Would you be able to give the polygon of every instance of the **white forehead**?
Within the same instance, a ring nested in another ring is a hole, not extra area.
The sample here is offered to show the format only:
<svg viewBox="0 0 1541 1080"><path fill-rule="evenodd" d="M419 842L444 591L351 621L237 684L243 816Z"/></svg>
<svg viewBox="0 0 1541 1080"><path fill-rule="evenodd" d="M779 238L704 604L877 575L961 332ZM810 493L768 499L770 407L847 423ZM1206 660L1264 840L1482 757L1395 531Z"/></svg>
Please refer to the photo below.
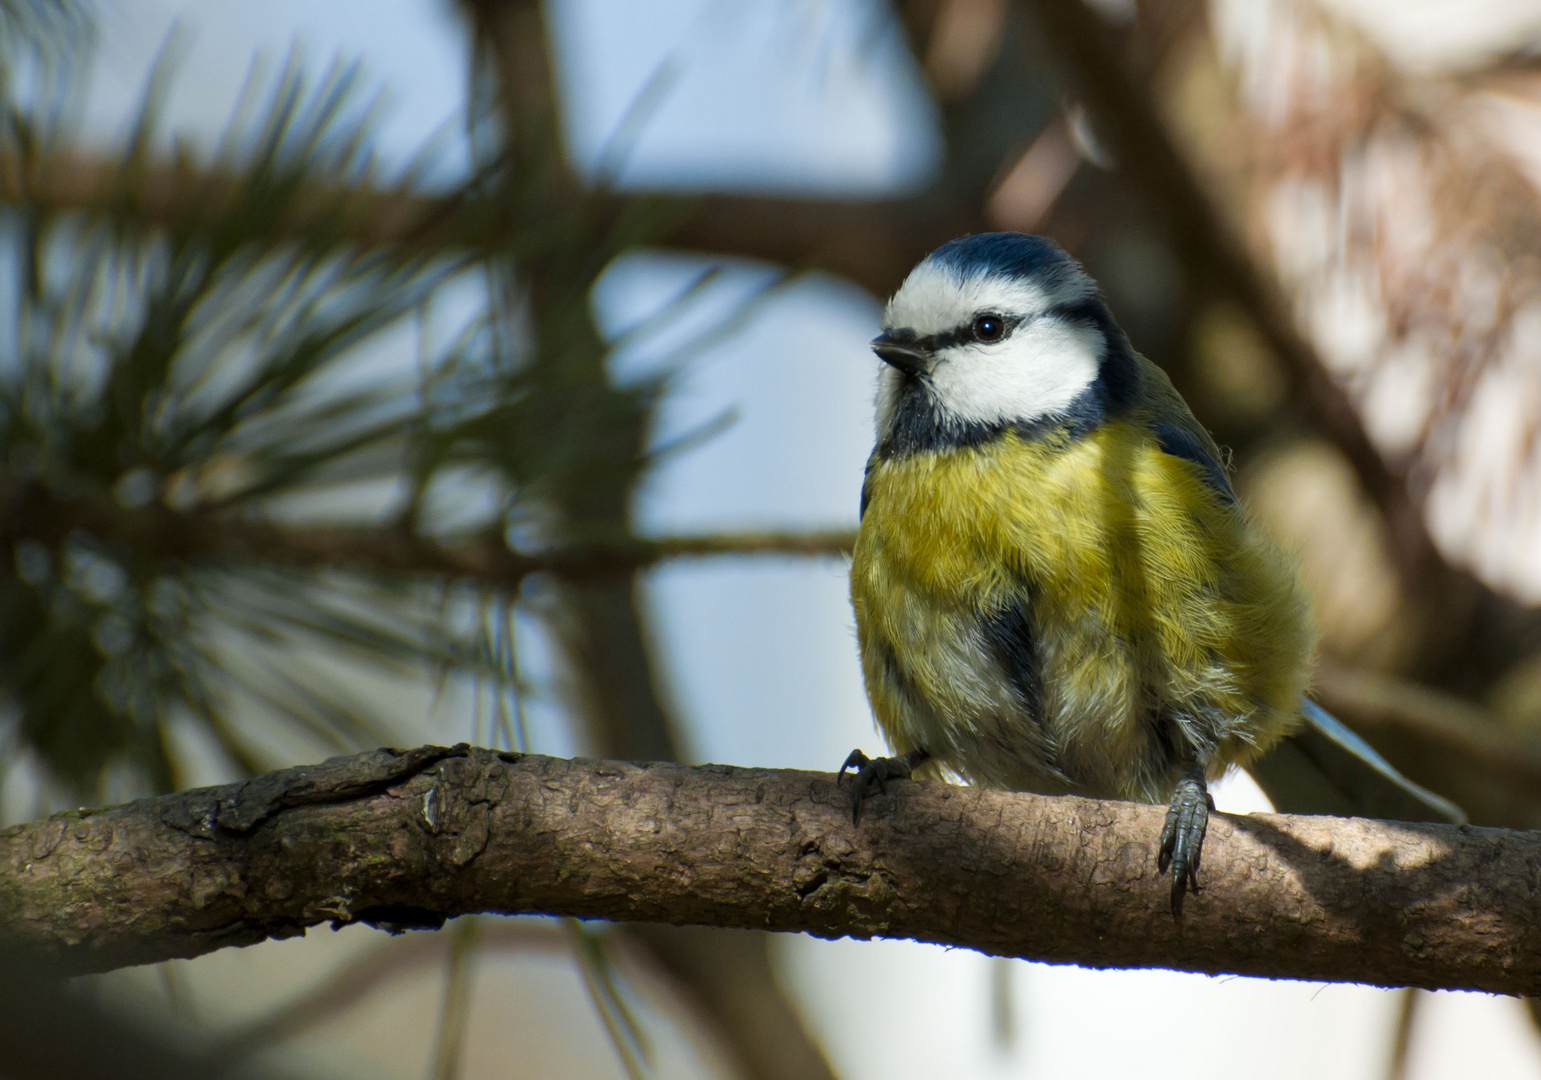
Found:
<svg viewBox="0 0 1541 1080"><path fill-rule="evenodd" d="M962 273L947 264L927 259L913 270L887 305L882 323L883 330L910 329L922 335L941 333L965 324L980 312L1031 316L1061 305L1092 299L1097 289L1093 281L1071 263L1035 277L1023 277L991 272Z"/></svg>

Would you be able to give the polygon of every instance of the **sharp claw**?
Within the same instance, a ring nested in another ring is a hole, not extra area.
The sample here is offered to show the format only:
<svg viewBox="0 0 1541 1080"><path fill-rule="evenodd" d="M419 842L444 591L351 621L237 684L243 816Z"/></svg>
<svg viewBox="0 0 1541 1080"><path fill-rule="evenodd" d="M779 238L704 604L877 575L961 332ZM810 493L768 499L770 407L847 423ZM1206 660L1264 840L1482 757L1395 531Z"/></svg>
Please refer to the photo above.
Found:
<svg viewBox="0 0 1541 1080"><path fill-rule="evenodd" d="M837 774L837 786L843 783L844 777L848 770L857 770L858 776L861 769L869 763L870 759L860 750L856 749L851 752L845 760Z"/></svg>
<svg viewBox="0 0 1541 1080"><path fill-rule="evenodd" d="M875 792L886 794L888 779L909 778L914 766L930 756L921 750L894 757L870 758L858 749L849 755L837 775L837 786L843 783L845 773L849 770L855 770L851 791L852 817L853 826L859 825L864 801Z"/></svg>
<svg viewBox="0 0 1541 1080"><path fill-rule="evenodd" d="M859 824L865 800L876 790L886 793L886 787L880 771L880 763L883 759L865 760L855 774L851 792L853 826Z"/></svg>
<svg viewBox="0 0 1541 1080"><path fill-rule="evenodd" d="M1198 873L1209 813L1214 805L1205 785L1202 770L1197 768L1177 785L1165 819L1157 858L1158 872L1163 873L1170 867L1173 875L1171 885L1171 909L1174 917L1180 918L1185 894L1199 892Z"/></svg>

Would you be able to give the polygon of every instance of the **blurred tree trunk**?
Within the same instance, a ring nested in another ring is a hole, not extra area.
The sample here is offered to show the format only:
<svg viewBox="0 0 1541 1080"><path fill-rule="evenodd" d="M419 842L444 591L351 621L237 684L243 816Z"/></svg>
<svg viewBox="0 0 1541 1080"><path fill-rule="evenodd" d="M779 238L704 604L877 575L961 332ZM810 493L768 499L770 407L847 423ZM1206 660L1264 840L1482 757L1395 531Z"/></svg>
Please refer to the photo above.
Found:
<svg viewBox="0 0 1541 1080"><path fill-rule="evenodd" d="M667 974L684 987L687 998L747 1076L756 1080L834 1080L833 1072L775 980L766 934L654 925L635 935ZM661 702L634 574L596 582L559 583L561 636L576 681L590 748L604 756L638 760L682 760L681 742ZM536 363L561 363L563 378L583 381L594 398L612 397L606 404L589 403L613 418L604 446L593 447L600 482L558 494L566 526L579 534L615 535L630 529L631 500L649 437L641 410L625 408L625 398L611 386L605 347L589 312L589 291L603 264L572 274L570 264L588 257L582 251L520 261L515 271L528 296L528 314L535 331ZM583 197L575 177L562 164L548 37L536 0L468 0L478 38L494 61L507 131L507 155L517 183L535 182L554 203L571 205Z"/></svg>

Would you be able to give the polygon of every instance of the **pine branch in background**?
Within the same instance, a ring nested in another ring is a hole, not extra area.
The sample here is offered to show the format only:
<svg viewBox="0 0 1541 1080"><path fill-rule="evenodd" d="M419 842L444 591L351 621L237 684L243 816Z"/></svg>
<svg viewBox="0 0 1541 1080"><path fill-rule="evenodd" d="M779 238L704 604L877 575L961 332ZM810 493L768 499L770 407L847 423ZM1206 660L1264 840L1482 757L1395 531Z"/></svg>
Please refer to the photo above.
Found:
<svg viewBox="0 0 1541 1080"><path fill-rule="evenodd" d="M322 671L341 651L397 671L430 665L480 671L475 651L444 628L413 578L388 583L337 580L309 534L308 575L265 569L275 561L253 543L294 553L268 521L293 517L304 500L325 502L330 518L379 525L380 514L358 490L415 477L405 544L373 543L373 552L434 549L410 533L439 523L419 513L425 491L455 470L483 464L486 427L509 421L516 436L496 446L502 513L537 512L542 499L581 480L584 464L565 439L553 438L526 370L506 363L483 320L419 370L370 362L369 351L414 319L428 297L465 274L465 262L346 242L344 195L371 175L366 114L352 105L353 72L337 68L323 84L308 89L292 64L276 81L250 126L230 129L220 154L224 175L240 178L205 197L189 196L157 230L147 230L110 214L53 215L24 200L9 211L15 364L0 375L0 440L12 503L5 543L18 572L0 583L0 680L20 713L16 736L67 789L100 793L107 782L165 790L179 785L168 729L181 716L201 723L240 768L262 768L263 723L275 719L312 743L339 749L387 741ZM29 182L40 178L31 149L58 140L14 113L8 150ZM310 200L305 236L274 242L266 224L308 197L309 183L337 192L328 205ZM149 105L118 169L120 198L129 200L154 126ZM503 584L513 589L538 560L516 565ZM200 517L211 530L184 529Z"/></svg>
<svg viewBox="0 0 1541 1080"><path fill-rule="evenodd" d="M74 535L85 532L106 542L154 553L168 565L226 568L247 566L358 572L391 580L460 580L515 591L531 574L551 574L569 581L623 575L670 560L749 555L814 556L848 554L855 540L850 530L728 533L656 537L594 535L539 551L513 549L500 535L434 537L379 525L286 525L223 512L172 509L156 503L126 507L114 499L61 495L35 483L8 483L0 472L0 550L14 558L21 544L34 543L50 548L66 543Z"/></svg>
<svg viewBox="0 0 1541 1080"><path fill-rule="evenodd" d="M0 374L0 446L7 510L2 547L18 571L0 582L0 682L21 715L15 737L72 793L179 787L168 727L183 717L203 725L239 769L260 771L274 721L321 750L391 742L325 671L344 655L389 672L437 670L505 682L508 674L445 613L446 592L468 578L507 596L533 571L576 577L627 571L668 557L734 549L830 547L830 538L737 537L645 541L570 524L552 534L560 500L597 487L624 490L651 458L638 441L615 481L603 449L617 427L642 431L663 384L610 388L602 382L604 346L595 339L599 382L538 359L500 312L478 316L439 355L420 357L417 365L381 363L373 354L418 318L430 296L479 272L463 255L438 257L424 249L360 245L350 237L350 191L372 182L367 112L353 105L356 74L343 67L309 88L291 63L267 91L252 87L254 121L226 133L212 183L184 185L152 229L134 213L153 127L154 91L122 161L96 179L101 205L66 214L47 202L49 148L60 140L14 113L6 146L17 202L8 210L14 291L9 311L18 363ZM497 199L524 226L513 251L530 260L572 243L585 253L575 299L614 255L646 234L647 206L591 221L580 206L558 223L519 198ZM461 544L444 532L444 488L478 476L493 505ZM517 554L502 537L514 521L542 550ZM303 220L302 233L274 233L273 221ZM381 500L369 489L405 491Z"/></svg>
<svg viewBox="0 0 1541 1080"><path fill-rule="evenodd" d="M1480 567L1489 582L1515 578L1515 560L1492 556L1515 532L1537 528L1525 515L1526 474L1535 467L1534 416L1496 417L1481 410L1484 396L1525 369L1524 326L1541 294L1541 271L1534 254L1541 231L1541 193L1526 175L1523 135L1493 117L1506 97L1521 110L1536 103L1532 88L1505 79L1502 58L1488 81L1467 72L1413 76L1395 65L1367 32L1322 4L1307 2L1273 12L1267 37L1287 41L1266 103L1239 85L1258 64L1248 48L1227 61L1198 54L1185 76L1191 87L1226 82L1206 131L1187 130L1188 150L1248 221L1253 261L1287 290L1290 315L1333 361L1333 379L1351 398L1415 511L1442 525L1442 545L1465 566ZM1490 589L1456 583L1445 598L1437 566L1406 596L1399 620L1418 623L1418 639L1395 657L1404 671L1468 697L1480 698L1522 658L1541 648L1541 619ZM1357 345L1346 345L1330 301L1362 291L1377 331ZM1327 216L1282 229L1260 209L1287 191L1302 199L1323 198ZM1297 84L1287 54L1317 56L1329 82L1314 93L1278 93ZM1472 433L1501 430L1509 424L1500 459L1472 460ZM1468 508L1452 511L1451 489L1468 491ZM1387 393L1405 396L1386 409Z"/></svg>
<svg viewBox="0 0 1541 1080"><path fill-rule="evenodd" d="M242 184L216 223L188 204L187 216L154 233L80 215L49 220L25 202L6 211L10 294L4 301L15 361L0 377L0 445L11 476L53 500L136 510L158 500L232 512L268 505L326 479L328 471L388 453L408 428L413 386L405 380L347 380L357 348L404 319L456 270L452 262L398 259L387 252L347 248L323 230L282 246L263 243L260 225L311 178L356 181L368 168L363 117L350 107L353 75L341 69L310 90L291 66L277 79L257 122L226 137L226 154L244 170ZM77 527L34 538L25 514L8 523L15 573L0 583L0 681L20 712L18 737L62 784L75 791L99 790L113 774L132 791L136 776L161 790L178 784L167 728L177 715L201 720L236 762L255 769L259 758L227 719L233 696L256 694L339 747L375 736L300 671L242 686L219 641L231 630L258 624L269 648L303 636L364 630L296 589L261 597L240 576L176 568L158 551ZM7 134L16 157L58 138L14 114ZM127 177L142 160L154 117L146 111L119 169Z"/></svg>
<svg viewBox="0 0 1541 1080"><path fill-rule="evenodd" d="M451 942L445 960L443 996L432 1058L430 1080L456 1080L460 1076L466 1028L469 1013L475 954L480 944L480 927L474 918L459 919L447 932Z"/></svg>

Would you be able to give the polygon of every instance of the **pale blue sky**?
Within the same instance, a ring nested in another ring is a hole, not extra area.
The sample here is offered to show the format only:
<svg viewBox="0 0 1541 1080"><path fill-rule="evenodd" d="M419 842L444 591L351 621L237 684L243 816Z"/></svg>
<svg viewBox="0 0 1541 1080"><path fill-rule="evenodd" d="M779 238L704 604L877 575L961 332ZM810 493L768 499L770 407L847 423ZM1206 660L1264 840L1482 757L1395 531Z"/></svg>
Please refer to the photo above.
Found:
<svg viewBox="0 0 1541 1080"><path fill-rule="evenodd" d="M917 185L936 164L940 149L929 104L885 6L873 0L771 2L767 0L659 0L647 4L584 0L552 7L550 23L558 51L564 118L575 158L585 170L597 161L629 114L638 121L623 175L625 182L681 188L811 189L865 192ZM385 89L377 144L384 163L401 165L443 131L441 177L454 177L467 161L458 123L466 79L464 28L453 5L443 0L138 0L101 6L101 38L87 114L89 135L104 142L121 137L141 97L148 62L177 27L176 74L167 127L210 146L230 114L255 53L274 69L297 43L307 69L321 71L335 58L364 60L365 87Z"/></svg>

